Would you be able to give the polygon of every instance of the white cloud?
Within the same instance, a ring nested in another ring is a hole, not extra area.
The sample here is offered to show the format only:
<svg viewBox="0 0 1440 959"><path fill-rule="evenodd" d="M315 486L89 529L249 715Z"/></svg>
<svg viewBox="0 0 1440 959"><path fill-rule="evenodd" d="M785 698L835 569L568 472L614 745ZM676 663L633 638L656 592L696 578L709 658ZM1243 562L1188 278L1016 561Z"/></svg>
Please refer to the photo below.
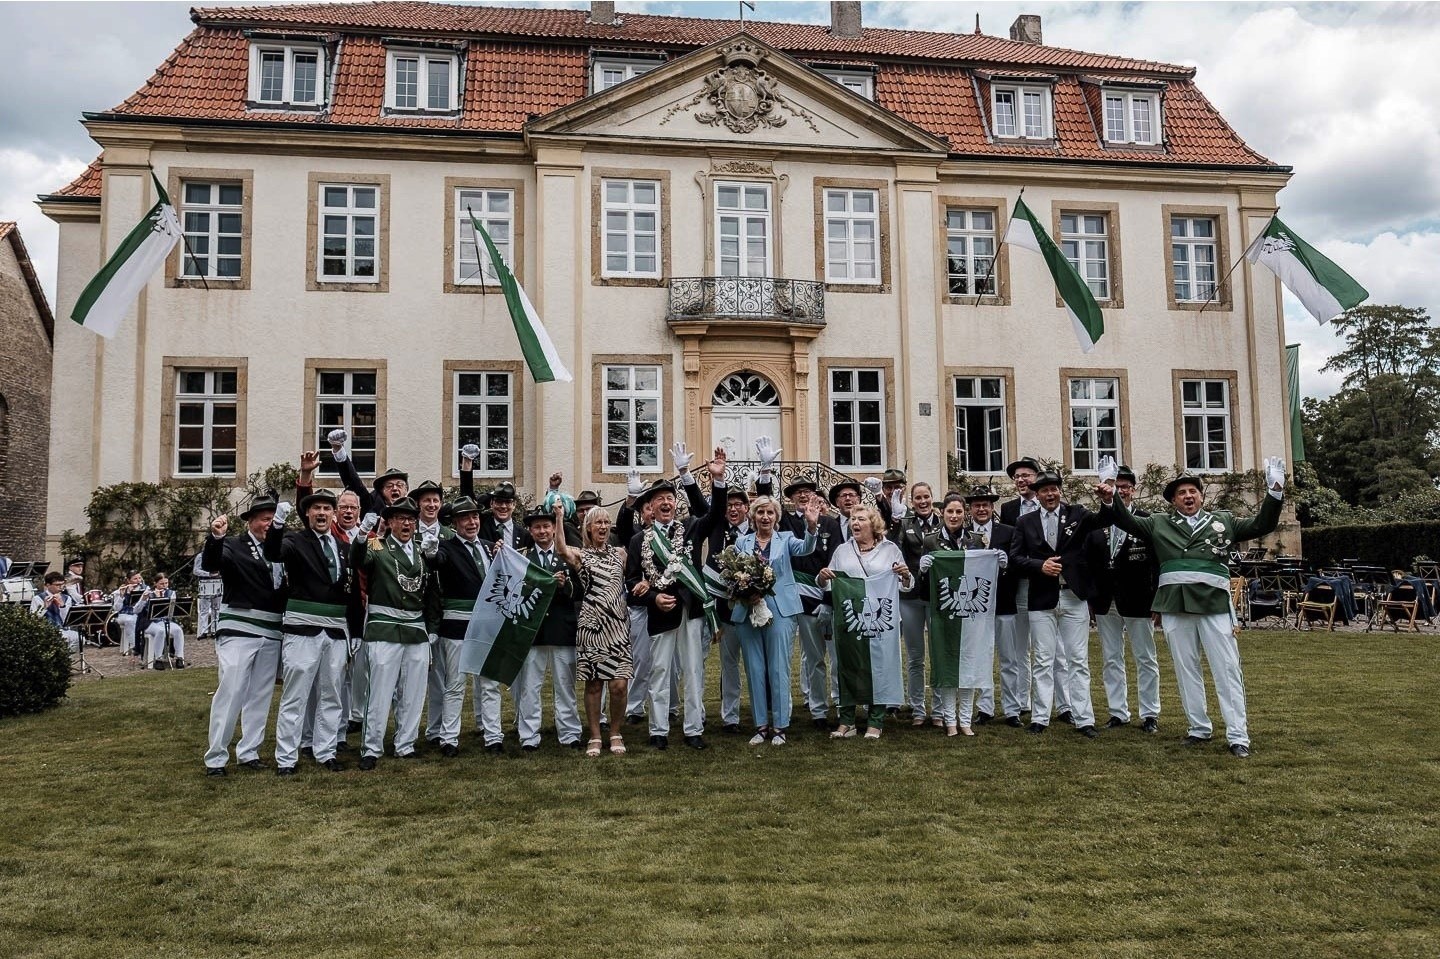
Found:
<svg viewBox="0 0 1440 959"><path fill-rule="evenodd" d="M19 225L20 233L53 310L55 301L58 226L36 208L35 201L37 194L50 193L70 182L85 168L89 160L72 156L56 155L46 156L24 149L0 149L0 220L15 220Z"/></svg>

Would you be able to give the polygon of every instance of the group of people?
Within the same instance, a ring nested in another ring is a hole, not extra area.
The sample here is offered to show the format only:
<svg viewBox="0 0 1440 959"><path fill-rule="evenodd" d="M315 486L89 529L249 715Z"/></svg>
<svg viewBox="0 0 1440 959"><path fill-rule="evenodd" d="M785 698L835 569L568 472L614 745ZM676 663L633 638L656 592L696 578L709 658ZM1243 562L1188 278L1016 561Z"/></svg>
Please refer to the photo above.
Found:
<svg viewBox="0 0 1440 959"><path fill-rule="evenodd" d="M72 650L78 650L82 641L80 630L72 617L73 610L84 605L109 604L111 611L106 630L113 628L113 635L103 635L101 645L118 645L123 655L139 657L145 669L185 669L185 637L183 628L177 619L174 603L176 596L167 574L157 572L148 586L139 570L128 570L119 588L108 594L83 590L84 558L76 557L67 561L65 574L55 570L44 575L40 591L32 598L30 612L54 624Z"/></svg>
<svg viewBox="0 0 1440 959"><path fill-rule="evenodd" d="M366 486L350 461L343 429L328 436L344 492L313 487L319 453L303 453L295 507L266 498L251 502L233 536L226 516L213 522L198 565L223 583L216 644L220 680L211 708L206 774L225 775L237 721L242 732L234 754L240 767L267 769L259 754L278 668L283 684L275 731L275 772L292 776L305 749L327 770L342 771L348 733L360 732L359 769L373 769L385 754L387 728L393 713L392 756L412 759L421 733L445 757L458 755L467 676L473 685L473 716L486 752L504 753L500 683L460 670L466 630L498 552L512 548L553 578L555 590L511 689L520 748L531 753L540 746L542 689L549 674L557 741L592 756L625 753L624 727L645 724L651 749L668 749L673 723L690 749L706 749L705 668L711 644L720 645L720 728L742 736L740 667L744 663L755 745L786 746L792 719L792 648L800 646L799 698L814 727L835 738L880 738L885 722L908 708L909 722L963 736L994 720L1042 734L1056 720L1088 737L1099 735L1091 693L1088 636L1092 615L1101 636L1108 728L1131 723L1126 644L1138 672L1138 715L1143 732L1158 732L1160 696L1153 621L1165 627L1192 745L1212 738L1199 651L1210 664L1231 753L1249 755L1244 696L1226 562L1233 544L1276 528L1285 479L1283 462L1267 461L1268 497L1252 520L1203 509L1204 481L1181 474L1164 491L1175 511L1153 516L1129 508L1137 487L1133 471L1103 461L1095 489L1099 510L1064 501L1060 477L1026 456L1006 468L1018 496L1004 503L990 486L936 498L931 486L891 469L862 483L846 479L823 490L802 478L773 496L778 449L762 437L754 493L726 482L726 453L717 447L709 463L709 498L692 473L695 456L680 442L671 451L677 478L646 483L633 471L614 516L591 490L569 499L555 474L540 506L520 517L510 484L476 495L471 468L479 449L461 450L461 496L448 504L434 481L411 488L406 473L390 468ZM987 664L998 657L1000 680L962 689L926 682L929 575L937 551L993 550L1000 568ZM838 575L893 585L900 595L898 641L870 645L864 703L841 693L830 589ZM713 586L722 556L756 556L773 572L773 588L741 600Z"/></svg>

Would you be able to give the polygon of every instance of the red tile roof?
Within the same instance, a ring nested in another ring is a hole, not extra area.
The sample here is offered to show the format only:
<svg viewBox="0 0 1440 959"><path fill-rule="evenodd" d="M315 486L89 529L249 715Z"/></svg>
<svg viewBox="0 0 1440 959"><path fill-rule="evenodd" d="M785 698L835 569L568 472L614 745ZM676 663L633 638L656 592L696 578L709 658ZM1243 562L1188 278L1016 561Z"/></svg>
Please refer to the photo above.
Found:
<svg viewBox="0 0 1440 959"><path fill-rule="evenodd" d="M47 195L45 199L55 198L73 200L89 200L101 198L102 176L102 157L97 157L83 172L68 184Z"/></svg>
<svg viewBox="0 0 1440 959"><path fill-rule="evenodd" d="M625 14L618 26L588 23L588 11L460 6L404 0L390 2L195 9L191 14L197 26L143 87L111 112L120 116L394 127L518 134L528 120L575 102L587 95L590 49L651 47L677 55L735 34L737 21ZM857 40L835 38L821 25L747 21L752 35L802 60L833 63L835 55L876 58L875 102L947 141L955 155L1054 158L1153 164L1272 166L1270 161L1244 143L1195 87L1189 67L1073 51L976 34L950 34L866 28ZM308 30L340 42L332 103L323 112L247 110L248 28ZM454 118L383 114L386 61L382 35L469 38L463 112ZM1042 146L990 141L986 134L971 75L977 70L1044 73L1058 76L1054 91L1056 142ZM1101 144L1078 77L1149 80L1163 82L1166 151L1110 149Z"/></svg>
<svg viewBox="0 0 1440 959"><path fill-rule="evenodd" d="M53 347L54 329L54 316L15 221L0 222L0 242L8 241L11 245L48 339Z"/></svg>

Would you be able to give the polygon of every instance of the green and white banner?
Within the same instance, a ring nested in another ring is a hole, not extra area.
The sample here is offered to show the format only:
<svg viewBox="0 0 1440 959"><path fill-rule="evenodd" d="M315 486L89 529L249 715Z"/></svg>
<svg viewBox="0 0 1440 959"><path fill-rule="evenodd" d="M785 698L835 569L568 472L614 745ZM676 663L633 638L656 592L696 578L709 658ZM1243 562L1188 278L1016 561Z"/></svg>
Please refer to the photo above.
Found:
<svg viewBox="0 0 1440 959"><path fill-rule="evenodd" d="M124 238L106 263L81 292L71 316L74 321L106 338L114 334L127 311L182 237L182 229L175 210L164 188L152 172L152 179L159 199L145 216Z"/></svg>
<svg viewBox="0 0 1440 959"><path fill-rule="evenodd" d="M897 577L887 569L876 576L861 578L837 574L830 586L834 608L833 621L841 709L849 709L857 705L898 706L904 704L899 653L900 600Z"/></svg>
<svg viewBox="0 0 1440 959"><path fill-rule="evenodd" d="M469 211L472 225L477 237L483 240L505 298L510 316L518 337L523 355L535 382L572 381L572 376L562 362L555 347L533 305L500 255L488 233L474 215L473 211Z"/></svg>
<svg viewBox="0 0 1440 959"><path fill-rule="evenodd" d="M707 628L713 636L719 627L715 603L707 586L695 569L688 556L676 553L668 537L663 535L652 525L647 536L658 566L688 590L703 606L703 613ZM722 595L724 595L722 579Z"/></svg>
<svg viewBox="0 0 1440 959"><path fill-rule="evenodd" d="M992 683L995 643L995 610L998 596L999 554L997 550L935 551L929 573L931 683L934 688L981 688Z"/></svg>
<svg viewBox="0 0 1440 959"><path fill-rule="evenodd" d="M1041 255L1047 264L1058 292L1065 305L1082 352L1089 354L1105 331L1102 313L1087 284L1046 231L1022 199L1017 198L1005 238L1007 242Z"/></svg>
<svg viewBox="0 0 1440 959"><path fill-rule="evenodd" d="M555 577L527 561L526 557L508 545L502 545L490 566L470 618L461 652L460 666L461 672L476 674L508 686L514 683L530 649L557 588Z"/></svg>
<svg viewBox="0 0 1440 959"><path fill-rule="evenodd" d="M1344 271L1292 231L1276 215L1272 217L1265 229L1246 250L1245 257L1252 263L1261 263L1271 270L1322 325L1346 310L1358 305L1368 298L1369 293Z"/></svg>

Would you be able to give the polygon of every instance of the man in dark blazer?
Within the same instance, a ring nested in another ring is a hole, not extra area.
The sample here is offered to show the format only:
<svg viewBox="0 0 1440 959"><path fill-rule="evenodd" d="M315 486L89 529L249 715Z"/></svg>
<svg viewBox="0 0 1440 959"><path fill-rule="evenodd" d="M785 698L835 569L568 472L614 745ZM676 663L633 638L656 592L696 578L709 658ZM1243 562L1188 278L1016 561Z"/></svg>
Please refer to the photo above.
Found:
<svg viewBox="0 0 1440 959"><path fill-rule="evenodd" d="M353 579L346 547L335 534L333 526L337 497L331 490L321 488L299 501L302 528L286 532L283 513L276 512L265 541L266 560L284 565L289 589L282 621L283 688L277 716L275 754L277 775L295 775L305 719L313 691L318 690L312 750L317 763L335 773L345 768L335 755L344 719L342 694L349 656L347 615Z"/></svg>
<svg viewBox="0 0 1440 959"><path fill-rule="evenodd" d="M1130 721L1125 645L1127 632L1136 667L1138 700L1143 732L1157 734L1160 708L1158 663L1151 609L1158 584L1158 565L1148 543L1113 525L1092 532L1086 545L1093 589L1089 601L1101 641L1103 658L1103 677L1109 714L1107 728L1127 725ZM1136 474L1127 466L1119 466L1114 487L1127 508L1131 507L1136 491ZM1146 511L1131 509L1133 515L1143 517L1149 515Z"/></svg>
<svg viewBox="0 0 1440 959"><path fill-rule="evenodd" d="M551 673L553 705L557 737L561 746L581 749L581 728L576 699L576 639L577 609L581 594L577 581L570 576L566 564L555 553L556 526L554 516L541 506L524 517L533 544L526 551L529 563L553 575L557 581L556 590L513 688L517 727L522 750L532 753L539 748L542 713L542 689L547 670Z"/></svg>
<svg viewBox="0 0 1440 959"><path fill-rule="evenodd" d="M832 607L820 598L825 594L814 583L814 575L827 566L835 550L843 539L841 519L827 513L819 518L817 545L812 553L792 558L792 570L796 577L802 603L802 614L796 618L801 657L800 690L815 729L829 729L828 713L832 699L838 703L838 675L833 671L834 653L832 626ZM782 492L792 507L781 518L779 528L803 538L805 534L805 510L811 499L819 497L818 484L804 479L789 483Z"/></svg>
<svg viewBox="0 0 1440 959"><path fill-rule="evenodd" d="M438 662L444 688L439 714L429 717L425 736L448 758L458 755L466 675L460 671L460 657L465 635L476 600L482 589L490 560L490 546L478 538L481 522L480 508L472 498L462 496L452 504L453 536L439 541L434 563L442 609L438 630L439 637L432 649L432 666ZM474 710L477 726L481 731L486 752L500 755L504 750L500 717L501 685L475 674L473 686Z"/></svg>
<svg viewBox="0 0 1440 959"><path fill-rule="evenodd" d="M516 493L512 484L502 482L489 495L489 515L482 519L480 538L492 544L503 542L518 550L522 551L532 545L532 539L526 525L514 515L516 504Z"/></svg>
<svg viewBox="0 0 1440 959"><path fill-rule="evenodd" d="M1042 734L1050 722L1053 686L1063 684L1075 724L1080 733L1092 739L1096 734L1091 696L1088 658L1090 577L1085 552L1085 537L1103 524L1098 514L1062 501L1061 478L1057 473L1044 472L1032 484L1041 508L1020 516L1010 559L1018 574L1028 577L1028 618L1032 651L1033 704L1030 731ZM1063 650L1065 663L1061 676L1056 677L1057 650Z"/></svg>
<svg viewBox="0 0 1440 959"><path fill-rule="evenodd" d="M887 536L899 546L912 578L911 589L900 591L901 611L901 634L906 686L906 698L912 714L912 726L924 726L931 720L926 701L926 634L929 618L929 596L927 578L920 575L919 562L925 551L925 539L941 527L940 513L933 501L934 493L929 484L922 481L911 485L909 508L903 503L904 487L890 488L890 511ZM937 697L934 707L934 721L937 726L942 724ZM895 470L886 472L886 477L902 472Z"/></svg>
<svg viewBox="0 0 1440 959"><path fill-rule="evenodd" d="M1023 686L1018 688L1021 715L1029 713L1031 700L1030 677L1031 670L1030 651L1031 647L1028 616L1028 575L1014 575L1016 583L1016 614L1013 621L1013 635L1008 645L1008 653L997 632L997 657L1001 661L1002 693L1005 685L1004 677L1008 661L1012 675L1017 667L1023 676ZM999 505L999 523L1015 528L1021 514L1039 509L1039 502L1030 485L1042 470L1036 458L1025 456L1009 464L1006 471L1018 494L1016 498ZM1064 698L1061 694L1056 705L1064 706Z"/></svg>
<svg viewBox="0 0 1440 959"><path fill-rule="evenodd" d="M1028 659L1028 629L1026 633L1027 645L1023 650L1016 650L1016 571L1009 566L1008 557L1015 535L1014 527L996 521L994 506L999 497L989 485L974 486L964 497L969 516L965 529L966 549L996 549L1001 551L1001 572L995 614L996 643L1001 675L1001 707L1008 723L1013 726L1021 726L1020 713L1029 703L1030 673ZM980 726L989 723L996 714L993 683L980 692L974 719Z"/></svg>

